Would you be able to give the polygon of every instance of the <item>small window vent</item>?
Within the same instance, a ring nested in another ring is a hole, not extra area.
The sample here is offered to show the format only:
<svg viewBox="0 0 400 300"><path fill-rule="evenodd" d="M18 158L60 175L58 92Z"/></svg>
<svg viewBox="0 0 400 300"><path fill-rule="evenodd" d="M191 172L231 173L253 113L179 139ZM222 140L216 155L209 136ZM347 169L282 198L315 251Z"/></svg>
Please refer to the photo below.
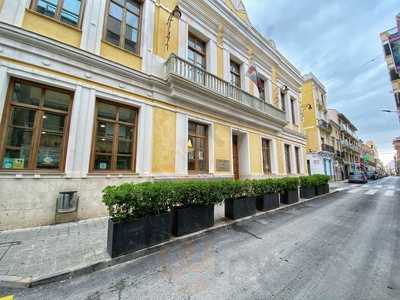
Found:
<svg viewBox="0 0 400 300"><path fill-rule="evenodd" d="M71 191L69 192L60 192L58 197L57 200L57 207L56 212L59 213L69 213L77 211L79 197L77 191Z"/></svg>

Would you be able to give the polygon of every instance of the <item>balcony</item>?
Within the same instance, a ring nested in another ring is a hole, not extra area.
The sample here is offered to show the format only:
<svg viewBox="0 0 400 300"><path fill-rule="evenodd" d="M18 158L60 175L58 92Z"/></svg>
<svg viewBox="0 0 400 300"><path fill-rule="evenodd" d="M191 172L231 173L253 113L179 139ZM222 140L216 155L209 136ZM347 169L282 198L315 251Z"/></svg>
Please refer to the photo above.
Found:
<svg viewBox="0 0 400 300"><path fill-rule="evenodd" d="M332 128L331 124L324 120L320 119L318 121L318 126L322 129L327 131L331 131L332 129Z"/></svg>
<svg viewBox="0 0 400 300"><path fill-rule="evenodd" d="M322 151L333 153L335 153L335 150L333 146L325 144L323 144L321 145Z"/></svg>
<svg viewBox="0 0 400 300"><path fill-rule="evenodd" d="M268 115L282 122L286 122L286 117L285 112L262 100L223 80L212 74L173 54L169 58L166 63L166 71L168 76L175 76L186 81L190 82L198 87L202 88L232 101L243 105Z"/></svg>

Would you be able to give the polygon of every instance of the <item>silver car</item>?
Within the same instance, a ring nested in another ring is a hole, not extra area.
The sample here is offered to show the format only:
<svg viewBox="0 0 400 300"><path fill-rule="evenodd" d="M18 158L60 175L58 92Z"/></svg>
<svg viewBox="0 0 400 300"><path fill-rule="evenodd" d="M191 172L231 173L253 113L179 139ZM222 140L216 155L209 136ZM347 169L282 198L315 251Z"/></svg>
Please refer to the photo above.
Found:
<svg viewBox="0 0 400 300"><path fill-rule="evenodd" d="M364 184L369 182L368 181L367 176L363 173L359 172L353 173L354 172L350 173L348 182L351 183L360 183Z"/></svg>

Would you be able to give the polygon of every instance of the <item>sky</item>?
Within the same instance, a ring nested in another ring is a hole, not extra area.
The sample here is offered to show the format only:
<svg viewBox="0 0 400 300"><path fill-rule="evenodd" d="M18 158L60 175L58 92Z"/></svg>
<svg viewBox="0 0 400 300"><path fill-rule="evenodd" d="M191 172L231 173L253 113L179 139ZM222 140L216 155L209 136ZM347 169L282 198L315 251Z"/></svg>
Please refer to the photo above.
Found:
<svg viewBox="0 0 400 300"><path fill-rule="evenodd" d="M288 0L243 0L248 12L252 25L267 38L274 40L280 52L284 55L304 74L313 72L327 88L328 106L345 114L358 129L358 136L365 141L372 140L376 142L380 153L380 158L386 163L393 159L394 153L392 142L393 138L400 135L400 124L395 113L390 114L381 112L382 108L395 110L395 102L388 71L379 37L379 33L396 26L396 14L400 12L400 5L399 0L336 0L325 1L305 0L298 1Z"/></svg>

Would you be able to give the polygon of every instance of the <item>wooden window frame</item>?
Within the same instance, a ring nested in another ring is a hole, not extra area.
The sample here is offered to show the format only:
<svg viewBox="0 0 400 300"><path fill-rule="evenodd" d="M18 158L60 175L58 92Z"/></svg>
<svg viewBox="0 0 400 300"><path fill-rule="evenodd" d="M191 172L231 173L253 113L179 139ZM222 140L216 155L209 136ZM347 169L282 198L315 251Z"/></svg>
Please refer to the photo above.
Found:
<svg viewBox="0 0 400 300"><path fill-rule="evenodd" d="M79 20L77 25L69 24L71 23L63 22L61 19L61 12L63 7L64 1L65 0L58 0L57 7L55 14L55 16L48 16L37 11L37 5L39 0L32 0L31 6L31 10L39 14L44 16L55 20L63 24L68 26L72 26L74 28L79 28L79 30L82 26L84 14L84 12L86 5L86 0L81 0L81 4L79 16Z"/></svg>
<svg viewBox="0 0 400 300"><path fill-rule="evenodd" d="M8 88L6 101L4 107L3 116L0 128L0 173L63 173L65 170L66 157L69 137L69 133L73 102L74 92L26 80L14 78L11 78ZM29 167L22 169L7 169L3 168L4 159L6 148L6 142L11 113L13 107L19 107L32 110L35 110L35 118L32 130L32 136L31 147L29 157ZM37 159L40 146L41 136L39 133L43 130L43 115L47 112L61 115L65 115L62 148L60 155L60 164L58 169L53 169L37 168ZM37 87L41 89L41 95L40 102L38 106L28 104L12 102L12 97L14 89L16 83L19 83ZM44 95L46 90L56 91L65 94L70 95L70 100L68 108L68 111L63 111L44 107Z"/></svg>
<svg viewBox="0 0 400 300"><path fill-rule="evenodd" d="M285 160L286 166L286 170L287 174L292 174L291 165L291 160L290 145L285 144L284 147Z"/></svg>
<svg viewBox="0 0 400 300"><path fill-rule="evenodd" d="M272 169L271 150L271 140L264 138L262 138L262 148L263 166L263 173L266 175L271 175L272 173ZM268 165L268 171L266 168L266 160ZM267 157L265 157L266 152L267 150ZM266 145L267 143L267 147Z"/></svg>
<svg viewBox="0 0 400 300"><path fill-rule="evenodd" d="M119 46L107 40L108 20L110 9L110 2L114 2L111 0L107 0L106 6L106 10L104 16L103 36L102 38L104 42L110 45L118 48L124 51L135 55L140 56L141 52L141 44L142 28L143 8L143 4L144 0L132 0L136 2L140 5L140 12L138 16L138 29L137 27L138 34L137 39L138 37L137 44L137 51L134 52L124 48L125 44L126 22L126 17L128 9L126 7L123 7L123 15L121 23L121 28ZM117 2L116 5L120 6Z"/></svg>
<svg viewBox="0 0 400 300"><path fill-rule="evenodd" d="M202 40L193 34L189 33L188 38L188 40L192 39L203 44L204 48L203 46L204 51L203 52L196 49L190 46L190 44L188 41L188 50L190 50L203 57L205 62L204 66L201 67L196 64L194 65L201 68L206 71L207 69L207 43Z"/></svg>
<svg viewBox="0 0 400 300"><path fill-rule="evenodd" d="M194 151L195 153L194 163L195 161L195 169L190 171L188 167L188 170L189 174L205 174L209 172L209 144L208 140L209 136L209 125L189 120L188 124L188 128L190 128L190 123L195 124L197 128L197 126L201 126L205 127L205 136L197 135L197 129L195 134L191 134L189 130L188 133L188 142L191 137L194 139L201 138L199 139L204 139L205 143L205 148L204 159L206 163L205 162L206 165L205 170L201 171L199 168L199 160L197 154L199 150L199 149L196 142L195 145L196 147ZM189 164L189 157L187 160L187 164Z"/></svg>
<svg viewBox="0 0 400 300"><path fill-rule="evenodd" d="M93 174L135 174L136 172L137 139L138 133L138 126L139 110L137 107L110 101L104 100L98 97L96 100L94 120L91 152L90 165L89 172ZM112 148L111 159L111 169L107 170L103 170L95 169L96 151L96 145L98 122L100 121L98 120L114 124L114 132ZM119 129L120 125L124 125L129 126L134 128L134 133L132 137L132 158L131 169L127 170L120 170L116 169L118 153ZM100 118L98 116L98 108L99 104L105 104L113 106L117 108L116 118L115 120ZM123 108L135 111L136 115L134 123L122 122L119 121L119 108Z"/></svg>
<svg viewBox="0 0 400 300"><path fill-rule="evenodd" d="M262 87L262 94L260 90L259 91L259 98L265 102L267 101L266 96L266 90L265 86L266 82L262 77L258 77L258 79L257 79L259 83L257 84Z"/></svg>
<svg viewBox="0 0 400 300"><path fill-rule="evenodd" d="M231 85L235 86L237 88L241 89L242 84L241 81L242 80L240 72L240 64L232 60L230 60L230 77L231 75L230 81ZM239 85L234 84L232 79L234 78L234 77L239 79L238 81ZM238 72L236 72L232 71L232 65L236 65Z"/></svg>

